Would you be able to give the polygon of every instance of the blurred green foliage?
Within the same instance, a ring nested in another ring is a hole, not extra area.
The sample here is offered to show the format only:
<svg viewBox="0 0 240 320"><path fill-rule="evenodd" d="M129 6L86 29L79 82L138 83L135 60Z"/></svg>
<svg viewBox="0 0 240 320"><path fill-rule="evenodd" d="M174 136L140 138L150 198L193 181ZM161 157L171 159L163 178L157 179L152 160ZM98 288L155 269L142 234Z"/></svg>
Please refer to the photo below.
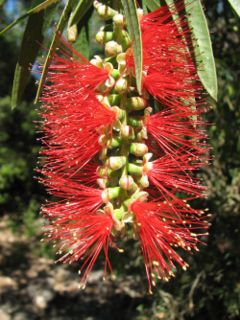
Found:
<svg viewBox="0 0 240 320"><path fill-rule="evenodd" d="M209 187L209 198L201 206L208 207L213 215L207 246L203 247L198 254L186 258L191 266L187 272L178 272L176 279L172 280L168 284L159 283L151 299L144 305L137 305L135 320L159 319L174 320L188 319L201 320L232 319L236 320L240 318L240 253L239 249L240 237L240 100L239 80L240 76L240 62L239 55L240 41L239 34L240 24L239 17L231 8L227 1L217 0L206 0L204 2L210 28L217 68L219 87L219 99L218 104L213 106L207 116L210 123L208 127L214 158L210 167L202 174ZM23 27L20 25L0 39L0 154L0 202L1 214L8 214L11 225L17 231L21 230L29 237L39 235L39 222L36 218L38 214L39 203L43 201L44 192L34 178L39 146L37 140L36 126L33 122L38 120L37 111L38 107L34 106L32 102L34 95L34 80L31 81L23 98L23 102L12 112L10 106L10 98L12 82L19 44L18 31ZM137 245L127 258L125 267L134 278L145 277L143 267L137 252ZM9 20L5 12L0 23L0 27L4 26ZM119 265L118 274L124 266ZM115 261L114 268L118 267Z"/></svg>

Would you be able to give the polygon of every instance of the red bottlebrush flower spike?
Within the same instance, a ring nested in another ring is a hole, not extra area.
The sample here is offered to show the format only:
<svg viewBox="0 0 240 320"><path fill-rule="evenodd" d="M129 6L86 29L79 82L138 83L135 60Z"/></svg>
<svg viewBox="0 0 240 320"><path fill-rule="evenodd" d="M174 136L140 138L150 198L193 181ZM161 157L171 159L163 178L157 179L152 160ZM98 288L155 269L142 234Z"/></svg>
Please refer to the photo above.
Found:
<svg viewBox="0 0 240 320"><path fill-rule="evenodd" d="M189 155L197 153L200 154L205 154L208 150L205 139L207 138L206 132L201 128L204 123L198 116L196 120L191 112L188 113L188 117L185 113L178 111L173 111L169 109L165 109L152 115L148 118L146 123L148 131L154 138L164 152L172 156L177 155L180 150L184 149Z"/></svg>
<svg viewBox="0 0 240 320"><path fill-rule="evenodd" d="M200 241L194 231L199 229L203 230L207 228L207 222L202 219L200 211L198 217L193 217L189 218L188 210L183 210L182 208L178 208L178 215L173 215L172 206L176 205L175 203L155 202L148 202L144 203L137 201L131 205L131 209L135 216L137 225L137 229L145 262L146 271L149 283L149 290L151 291L152 285L155 285L155 278L167 280L174 275L175 263L179 264L184 270L188 266L178 254L173 247L179 247L187 251L198 250L197 245Z"/></svg>
<svg viewBox="0 0 240 320"><path fill-rule="evenodd" d="M143 86L148 92L165 106L173 108L182 111L193 112L192 107L193 102L195 103L195 98L199 99L201 97L202 87L199 82L195 66L193 62L188 48L184 39L190 36L190 30L184 21L185 26L183 30L177 27L180 21L173 21L172 15L167 7L164 6L155 11L143 16L141 20L143 55ZM132 68L134 64L131 51L129 51L127 62L129 67ZM181 7L177 14L184 8ZM180 18L182 23L184 19Z"/></svg>
<svg viewBox="0 0 240 320"><path fill-rule="evenodd" d="M47 228L46 232L48 233L49 240L60 242L59 250L58 254L62 254L63 251L68 251L58 260L67 263L71 263L75 261L83 260L79 273L83 273L81 280L80 286L84 289L86 283L90 272L101 250L103 250L105 255L105 273L108 266L111 272L111 267L108 256L108 248L111 240L110 237L113 221L112 217L108 215L96 212L97 213L78 213L76 214L68 220L55 223Z"/></svg>
<svg viewBox="0 0 240 320"><path fill-rule="evenodd" d="M132 236L138 235L141 245L150 291L155 282L155 278L167 279L174 274L176 264L186 269L187 263L180 257L179 248L188 251L197 250L197 245L202 243L201 236L206 235L207 224L205 211L197 210L192 206L192 200L202 197L206 189L195 175L207 163L209 148L206 144L207 136L204 129L205 122L201 118L201 114L207 109L202 94L203 90L187 45L190 35L190 31L185 17L180 15L179 20L174 20L167 6L162 7L154 12L141 16L143 52L143 82L142 95L138 94L133 67L132 46L122 14L95 0L94 5L98 13L105 20L112 21L112 31L109 24L97 33L96 40L104 47L105 57L96 56L89 62L79 54L65 41L61 38L61 48L54 55L49 71L42 98L43 105L41 113L42 117L43 147L41 154L41 181L55 199L43 205L42 212L49 222L46 228L49 240L54 241L63 255L58 261L69 263L80 261L81 286L84 287L95 262L102 250L105 256L105 272L112 269L108 257L108 247L118 248L114 242L128 234L131 226ZM184 8L178 5L179 12ZM125 227L128 232L122 232Z"/></svg>
<svg viewBox="0 0 240 320"><path fill-rule="evenodd" d="M191 177L192 171L197 169L202 166L194 158L190 158L187 154L182 154L184 155L179 156L174 159L168 155L163 156L159 159L152 162L149 169L146 173L152 183L158 188L162 195L169 196L170 194L173 199L176 192L180 192L184 194L189 194L198 197L202 196L203 191L206 190L206 187L202 186L199 181L195 178Z"/></svg>

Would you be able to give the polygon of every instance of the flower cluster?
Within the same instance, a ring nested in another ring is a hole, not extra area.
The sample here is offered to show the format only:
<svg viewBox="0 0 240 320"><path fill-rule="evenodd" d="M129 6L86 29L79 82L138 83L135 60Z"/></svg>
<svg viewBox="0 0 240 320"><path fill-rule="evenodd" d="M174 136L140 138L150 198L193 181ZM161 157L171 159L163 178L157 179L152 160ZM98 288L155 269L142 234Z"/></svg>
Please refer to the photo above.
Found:
<svg viewBox="0 0 240 320"><path fill-rule="evenodd" d="M108 255L109 246L116 247L118 237L124 236L124 230L128 224L140 242L150 289L155 283L155 277L167 280L173 275L177 264L186 270L187 264L180 256L178 248L188 251L196 250L208 226L205 212L192 208L191 201L203 196L205 191L195 173L208 162L208 148L206 144L206 133L201 115L206 109L203 97L203 92L188 45L190 31L183 15L174 21L166 5L153 12L145 15L139 9L143 50L143 86L141 96L137 91L131 42L126 27L124 16L95 0L94 5L101 18L112 21L112 30L103 26L96 36L97 41L104 47L105 57L96 56L89 62L62 39L60 48L53 56L42 98L43 106L41 111L43 132L41 180L53 197L52 201L43 206L42 213L47 217L49 224L46 228L49 240L56 242L59 247L60 261L68 263L80 260L81 286L85 286L89 274L100 252L105 254L105 272L111 267Z"/></svg>

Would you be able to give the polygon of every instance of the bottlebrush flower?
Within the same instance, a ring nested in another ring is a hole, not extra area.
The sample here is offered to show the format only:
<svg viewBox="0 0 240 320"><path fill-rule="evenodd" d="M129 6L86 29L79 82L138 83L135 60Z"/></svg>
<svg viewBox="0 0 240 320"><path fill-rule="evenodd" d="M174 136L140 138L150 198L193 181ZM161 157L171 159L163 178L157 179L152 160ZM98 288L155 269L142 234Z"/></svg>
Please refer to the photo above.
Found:
<svg viewBox="0 0 240 320"><path fill-rule="evenodd" d="M197 117L196 119L192 118L194 112L189 111L187 115L185 112L179 111L174 111L170 109L164 109L148 117L146 124L148 131L153 137L159 145L159 146L165 153L170 155L173 157L184 149L189 155L197 153L200 154L205 154L208 150L205 142L207 138L207 135L204 129L203 130L204 121Z"/></svg>
<svg viewBox="0 0 240 320"><path fill-rule="evenodd" d="M41 154L41 181L54 199L43 206L42 212L49 222L45 229L49 240L57 243L61 257L59 261L70 263L77 261L81 262L80 270L84 272L80 283L84 287L90 272L100 252L103 251L105 256L105 272L111 268L108 256L108 247L118 248L115 241L127 233L121 231L131 224L133 236L137 233L140 241L150 288L155 284L155 276L166 280L173 275L177 264L185 269L187 265L180 256L179 248L189 251L197 250L197 245L202 243L201 236L206 234L207 223L205 211L197 210L191 206L192 200L203 196L206 189L196 177L197 171L207 163L208 157L207 137L201 115L207 107L202 96L203 90L197 75L187 44L190 31L184 16L175 22L166 6L141 18L143 53L143 95L138 95L134 75L131 43L125 26L124 17L116 11L94 0L94 5L100 16L107 20L112 19L112 29L102 27L95 39L104 47L105 57L96 56L89 62L79 54L65 41L61 39L61 48L53 56L42 98L42 114L43 148Z"/></svg>
<svg viewBox="0 0 240 320"><path fill-rule="evenodd" d="M111 267L108 256L108 249L111 239L111 231L113 224L112 216L98 212L93 213L81 212L76 211L75 215L61 221L57 220L57 222L45 229L46 230L49 240L60 243L58 254L62 254L63 250L67 252L58 260L65 263L70 263L81 260L83 261L79 273L83 273L81 280L80 286L84 288L91 270L101 250L103 250L105 255L105 273L108 266L111 271ZM77 210L77 207L69 209L72 210Z"/></svg>
<svg viewBox="0 0 240 320"><path fill-rule="evenodd" d="M143 86L148 92L165 106L174 108L174 110L189 111L193 112L192 105L193 99L202 97L202 87L199 81L194 63L193 62L188 48L184 39L190 36L190 30L186 22L183 30L177 27L180 22L181 17L174 21L170 12L165 5L155 11L143 16L141 20L143 55ZM134 64L131 50L129 50L127 57L127 62L130 69ZM179 10L184 9L179 6ZM180 15L180 11L175 13Z"/></svg>
<svg viewBox="0 0 240 320"><path fill-rule="evenodd" d="M179 255L173 247L175 248L179 247L188 251L197 250L197 244L201 241L197 238L203 233L199 234L199 230L205 230L208 225L203 219L200 212L196 212L195 216L191 213L189 214L189 209L184 209L180 206L177 210L178 214L173 214L172 206L179 206L175 203L159 202L142 202L136 201L131 206L130 210L135 214L137 229L139 235L142 251L144 257L147 276L149 284L149 291L155 283L156 278L167 280L174 275L175 265L177 262L184 270L189 266ZM197 231L198 235L194 232Z"/></svg>

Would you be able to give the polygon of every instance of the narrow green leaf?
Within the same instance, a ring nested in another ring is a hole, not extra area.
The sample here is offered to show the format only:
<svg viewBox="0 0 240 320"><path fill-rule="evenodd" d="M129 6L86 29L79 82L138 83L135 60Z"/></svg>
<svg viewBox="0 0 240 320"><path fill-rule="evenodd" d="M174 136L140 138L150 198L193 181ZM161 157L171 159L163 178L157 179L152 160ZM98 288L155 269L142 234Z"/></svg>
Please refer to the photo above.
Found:
<svg viewBox="0 0 240 320"><path fill-rule="evenodd" d="M137 11L136 1L134 0L131 1L127 0L122 0L122 3L124 11L126 17L126 21L130 36L133 41L133 53L135 65L135 69L136 77L137 88L140 94L141 94L142 88L142 74L143 54L142 49L141 32Z"/></svg>
<svg viewBox="0 0 240 320"><path fill-rule="evenodd" d="M27 11L26 13L19 17L2 30L0 32L0 36L9 30L24 19L30 15L41 11L45 9L49 6L58 1L60 0L46 0L33 8Z"/></svg>
<svg viewBox="0 0 240 320"><path fill-rule="evenodd" d="M159 0L143 0L143 4L147 6L150 11L153 11L159 8L160 7L160 3Z"/></svg>
<svg viewBox="0 0 240 320"><path fill-rule="evenodd" d="M69 20L69 26L71 27L73 25L78 23L84 16L93 4L93 0L80 0L77 5L71 16Z"/></svg>
<svg viewBox="0 0 240 320"><path fill-rule="evenodd" d="M240 16L240 0L228 0L231 5L238 15Z"/></svg>
<svg viewBox="0 0 240 320"><path fill-rule="evenodd" d="M186 7L186 11L188 15L188 20L190 25L192 29L192 35L194 45L195 57L198 67L198 74L205 88L210 95L214 100L217 100L217 79L215 63L212 48L210 36L206 19L200 0L194 0L196 1L189 0L185 0Z"/></svg>
<svg viewBox="0 0 240 320"><path fill-rule="evenodd" d="M2 35L9 30L14 26L27 17L28 17L28 15L30 14L26 13L25 14L15 20L6 27L0 31L0 36Z"/></svg>
<svg viewBox="0 0 240 320"><path fill-rule="evenodd" d="M32 15L28 18L28 22L23 36L20 52L17 63L14 76L11 101L12 108L15 108L20 99L25 88L28 82L30 75L30 64L34 63L38 53L39 49L39 43L43 42L42 30L44 19L44 12L39 12Z"/></svg>
<svg viewBox="0 0 240 320"><path fill-rule="evenodd" d="M42 72L37 91L35 101L36 104L39 98L46 78L47 70L50 64L52 56L52 54L55 49L57 45L59 34L60 32L60 35L63 31L71 12L74 2L74 0L68 0L64 8L56 28L55 31L49 50L43 66Z"/></svg>
<svg viewBox="0 0 240 320"><path fill-rule="evenodd" d="M58 1L60 0L47 0L43 2L38 5L29 11L29 13L36 13L40 11L45 9L51 5L57 2Z"/></svg>

